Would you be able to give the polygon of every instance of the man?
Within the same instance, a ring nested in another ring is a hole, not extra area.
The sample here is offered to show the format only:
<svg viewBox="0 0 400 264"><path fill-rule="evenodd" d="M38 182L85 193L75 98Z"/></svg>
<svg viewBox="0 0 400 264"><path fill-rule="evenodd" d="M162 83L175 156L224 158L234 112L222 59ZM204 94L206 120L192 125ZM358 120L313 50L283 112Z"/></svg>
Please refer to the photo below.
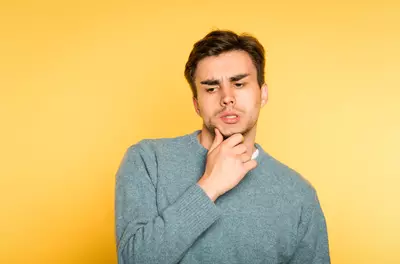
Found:
<svg viewBox="0 0 400 264"><path fill-rule="evenodd" d="M330 263L328 241L325 220L314 188L297 173L270 156L255 141L257 121L261 107L267 102L267 87L264 81L264 48L254 37L247 35L238 35L230 31L213 31L195 44L186 64L185 74L193 93L194 108L203 121L202 129L180 137L142 140L128 149L117 173L116 192L116 224L118 259L120 264L137 263L230 263L280 263L303 264Z"/></svg>

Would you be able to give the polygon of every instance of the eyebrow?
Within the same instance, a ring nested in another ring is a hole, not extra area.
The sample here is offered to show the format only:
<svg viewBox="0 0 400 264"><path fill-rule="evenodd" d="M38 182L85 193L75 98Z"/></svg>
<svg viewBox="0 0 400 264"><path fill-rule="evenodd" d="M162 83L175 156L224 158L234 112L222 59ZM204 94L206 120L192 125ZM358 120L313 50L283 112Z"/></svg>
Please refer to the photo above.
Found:
<svg viewBox="0 0 400 264"><path fill-rule="evenodd" d="M204 85L219 85L220 83L220 81L216 79L209 79L199 82ZM235 82L240 80L250 75L247 73L245 74L238 74L233 76L229 78L231 82Z"/></svg>

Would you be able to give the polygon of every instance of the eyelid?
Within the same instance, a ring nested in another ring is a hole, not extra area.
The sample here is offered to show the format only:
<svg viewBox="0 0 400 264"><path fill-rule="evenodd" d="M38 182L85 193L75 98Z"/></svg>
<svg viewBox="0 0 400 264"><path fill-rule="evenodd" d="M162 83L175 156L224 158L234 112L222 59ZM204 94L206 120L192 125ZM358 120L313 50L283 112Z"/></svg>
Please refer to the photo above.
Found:
<svg viewBox="0 0 400 264"><path fill-rule="evenodd" d="M204 90L209 91L212 89L216 90L217 89L219 88L217 87L208 87Z"/></svg>

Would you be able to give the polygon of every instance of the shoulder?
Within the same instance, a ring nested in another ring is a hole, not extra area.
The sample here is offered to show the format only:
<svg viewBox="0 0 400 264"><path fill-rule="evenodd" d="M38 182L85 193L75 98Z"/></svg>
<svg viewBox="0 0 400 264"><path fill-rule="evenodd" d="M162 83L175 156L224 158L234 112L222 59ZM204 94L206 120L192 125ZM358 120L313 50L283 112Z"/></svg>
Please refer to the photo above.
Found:
<svg viewBox="0 0 400 264"><path fill-rule="evenodd" d="M118 174L122 179L124 174L130 179L132 174L144 174L149 175L154 184L156 180L157 171L161 157L174 156L177 149L179 152L179 146L183 146L190 140L190 136L186 135L176 137L151 139L149 138L140 140L136 143L131 145L126 149L118 170Z"/></svg>
<svg viewBox="0 0 400 264"><path fill-rule="evenodd" d="M147 138L143 139L136 143L128 147L127 153L130 157L133 154L150 157L155 157L158 153L166 154L171 153L177 150L185 147L192 139L191 134L187 134L180 136L175 137L153 138Z"/></svg>

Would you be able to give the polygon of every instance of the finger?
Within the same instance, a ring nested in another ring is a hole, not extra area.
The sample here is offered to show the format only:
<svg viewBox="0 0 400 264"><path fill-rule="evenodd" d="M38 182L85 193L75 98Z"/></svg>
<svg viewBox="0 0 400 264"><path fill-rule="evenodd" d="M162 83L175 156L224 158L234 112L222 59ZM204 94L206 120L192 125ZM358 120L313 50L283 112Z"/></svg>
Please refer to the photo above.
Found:
<svg viewBox="0 0 400 264"><path fill-rule="evenodd" d="M245 140L244 139L243 135L238 133L239 134L235 134L231 136L227 139L225 141L227 146L232 148L241 143Z"/></svg>
<svg viewBox="0 0 400 264"><path fill-rule="evenodd" d="M209 150L209 152L213 151L215 148L223 142L223 137L219 130L216 128L214 129L215 133L215 136L212 144Z"/></svg>
<svg viewBox="0 0 400 264"><path fill-rule="evenodd" d="M236 145L233 149L233 153L239 155L244 153L247 152L247 147L243 144L238 144L240 145Z"/></svg>
<svg viewBox="0 0 400 264"><path fill-rule="evenodd" d="M243 163L245 163L249 161L250 161L251 157L251 156L247 154L244 154L240 155L240 158Z"/></svg>
<svg viewBox="0 0 400 264"><path fill-rule="evenodd" d="M257 161L255 160L250 160L244 163L244 165L245 171L247 172L257 167Z"/></svg>

